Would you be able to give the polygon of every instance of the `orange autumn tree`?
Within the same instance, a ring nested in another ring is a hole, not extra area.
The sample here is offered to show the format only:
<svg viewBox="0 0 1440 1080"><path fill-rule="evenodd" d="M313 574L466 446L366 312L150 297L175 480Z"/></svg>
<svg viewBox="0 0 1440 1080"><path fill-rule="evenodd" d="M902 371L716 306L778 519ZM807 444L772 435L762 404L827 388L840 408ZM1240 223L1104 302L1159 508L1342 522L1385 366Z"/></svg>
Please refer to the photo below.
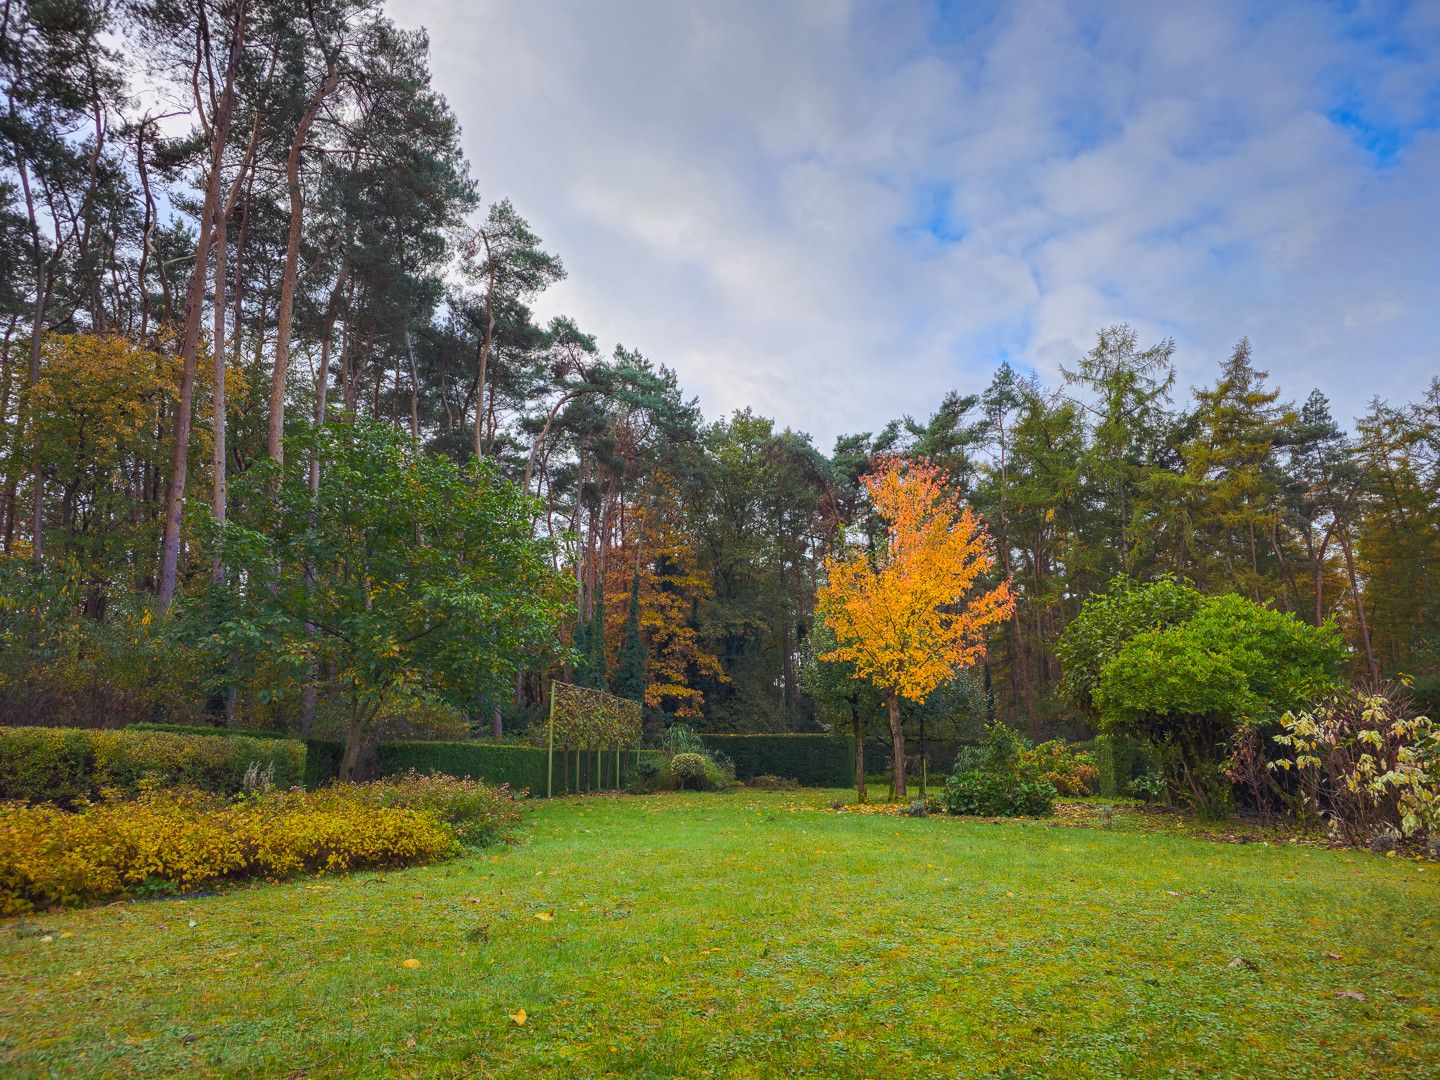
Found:
<svg viewBox="0 0 1440 1080"><path fill-rule="evenodd" d="M885 694L892 739L894 791L905 796L904 737L899 706L901 697L918 704L959 670L985 657L985 628L1010 618L1015 601L1008 580L985 592L976 583L995 564L985 524L949 489L945 472L930 463L888 457L864 480L873 508L888 527L885 542L878 552L859 551L825 560L825 583L818 592L818 608L839 644L821 659L852 663L856 678L869 681Z"/></svg>
<svg viewBox="0 0 1440 1080"><path fill-rule="evenodd" d="M694 607L711 596L710 576L700 567L693 543L680 524L682 509L678 492L668 473L658 472L645 499L624 510L624 540L609 553L605 590L607 671L619 669L621 648L624 641L632 586L638 585L639 623L646 650L644 704L648 709L664 709L676 717L691 718L703 716L704 694L692 682L696 677L729 681L718 658L706 648L690 619Z"/></svg>

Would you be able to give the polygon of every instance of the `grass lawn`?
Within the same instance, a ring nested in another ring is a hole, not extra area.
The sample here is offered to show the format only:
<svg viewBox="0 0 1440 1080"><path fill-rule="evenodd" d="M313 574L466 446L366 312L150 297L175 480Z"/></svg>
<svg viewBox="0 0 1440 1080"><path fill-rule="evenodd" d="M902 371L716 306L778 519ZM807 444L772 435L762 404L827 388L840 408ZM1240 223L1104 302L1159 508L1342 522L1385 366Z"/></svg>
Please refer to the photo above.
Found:
<svg viewBox="0 0 1440 1080"><path fill-rule="evenodd" d="M1304 846L1215 843L1179 833L829 813L830 792L562 799L537 808L518 845L433 867L244 888L207 898L136 903L0 923L0 1074L41 1075L779 1076L1440 1076L1440 865Z"/></svg>

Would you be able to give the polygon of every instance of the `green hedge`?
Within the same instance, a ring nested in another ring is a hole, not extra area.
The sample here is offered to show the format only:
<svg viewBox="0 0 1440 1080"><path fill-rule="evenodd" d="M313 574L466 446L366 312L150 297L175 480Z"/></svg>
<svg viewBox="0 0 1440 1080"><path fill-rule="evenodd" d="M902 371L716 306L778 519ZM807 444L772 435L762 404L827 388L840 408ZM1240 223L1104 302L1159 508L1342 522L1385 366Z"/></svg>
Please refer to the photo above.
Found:
<svg viewBox="0 0 1440 1080"><path fill-rule="evenodd" d="M771 775L794 780L804 786L821 787L847 787L854 784L854 747L851 738L822 734L703 734L701 738L706 746L729 757L735 764L737 780L746 781L762 775Z"/></svg>
<svg viewBox="0 0 1440 1080"><path fill-rule="evenodd" d="M22 799L70 804L83 799L93 799L110 790L134 796L146 780L166 787L189 786L221 794L234 794L242 790L245 774L252 764L272 770L276 787L298 785L305 774L306 748L297 740L234 738L221 740L171 732L61 728L0 728L0 799Z"/></svg>
<svg viewBox="0 0 1440 1080"><path fill-rule="evenodd" d="M138 723L127 726L126 730L139 731L162 731L180 734L212 736L231 736L262 739L298 739L306 746L306 761L303 783L306 788L313 789L334 781L338 776L343 746L338 740L303 738L276 731L240 729L206 726L150 723Z"/></svg>
<svg viewBox="0 0 1440 1080"><path fill-rule="evenodd" d="M946 739L927 737L925 745L929 776L933 782L939 783L952 772L956 758L962 750L977 745L974 739ZM865 741L865 768L869 775L890 774L893 744L888 733L869 735ZM907 730L905 747L907 759L907 778L916 779L920 776L920 740L914 733Z"/></svg>
<svg viewBox="0 0 1440 1080"><path fill-rule="evenodd" d="M389 741L378 744L378 773L381 778L414 770L421 773L438 773L484 780L496 784L508 783L513 790L527 789L532 795L543 796L547 789L547 749L522 745L453 741ZM558 793L616 789L617 752L604 750L598 757L594 751L566 752L555 751L553 790ZM639 757L661 758L656 751L626 751L619 752L619 787L628 782Z"/></svg>
<svg viewBox="0 0 1440 1080"><path fill-rule="evenodd" d="M1098 787L1100 796L1119 797L1129 795L1128 786L1130 781L1142 775L1155 771L1154 763L1146 747L1134 739L1120 735L1100 735L1093 740L1093 751L1099 774Z"/></svg>

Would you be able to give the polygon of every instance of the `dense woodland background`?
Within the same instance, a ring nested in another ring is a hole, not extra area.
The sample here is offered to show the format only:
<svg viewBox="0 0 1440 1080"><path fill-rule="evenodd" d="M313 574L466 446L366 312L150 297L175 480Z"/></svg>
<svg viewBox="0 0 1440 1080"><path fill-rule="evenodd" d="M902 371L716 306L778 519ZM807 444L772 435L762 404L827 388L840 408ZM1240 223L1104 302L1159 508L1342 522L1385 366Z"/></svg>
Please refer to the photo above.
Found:
<svg viewBox="0 0 1440 1080"><path fill-rule="evenodd" d="M332 697L324 669L282 678L262 647L212 664L175 626L203 615L198 596L228 571L203 538L202 520L255 520L266 496L242 479L317 420L379 419L457 465L481 457L539 502L533 526L575 588L559 637L578 652L559 666L546 654L512 656L504 692L487 683L458 721L492 733L524 727L538 710L549 674L643 696L657 723L673 717L710 731L809 731L829 723L801 676L813 657L814 599L822 558L842 542L877 542L860 480L883 454L929 458L986 520L1018 600L1013 619L992 637L988 661L936 702L954 720L999 715L1038 737L1086 731L1057 693L1056 639L1085 599L1116 576L1189 578L1205 593L1234 592L1316 624L1335 619L1353 649L1354 674L1404 675L1433 707L1440 703L1440 376L1406 402L1372 401L1360 417L1338 416L1320 393L1274 385L1243 338L1200 388L1177 383L1174 345L1111 326L1051 384L1000 363L987 387L946 395L928 416L885 418L827 448L750 410L708 421L668 368L628 346L607 351L570 319L537 320L534 299L565 271L509 201L482 198L485 161L466 162L451 106L430 86L426 38L397 28L369 1L10 0L0 6L0 417L0 531L4 556L0 708L6 718L94 724L209 716L263 726L325 726ZM420 693L405 698L388 724L457 723ZM1355 356L1356 381L1386 357ZM644 680L622 655L640 642Z"/></svg>

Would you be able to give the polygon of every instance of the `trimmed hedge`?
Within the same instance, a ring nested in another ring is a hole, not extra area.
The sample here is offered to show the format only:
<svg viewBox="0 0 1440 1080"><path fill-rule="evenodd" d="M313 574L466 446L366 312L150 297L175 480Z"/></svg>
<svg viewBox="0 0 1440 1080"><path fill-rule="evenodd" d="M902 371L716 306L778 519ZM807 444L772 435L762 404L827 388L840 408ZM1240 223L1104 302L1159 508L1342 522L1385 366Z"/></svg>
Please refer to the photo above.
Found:
<svg viewBox="0 0 1440 1080"><path fill-rule="evenodd" d="M483 780L493 784L509 784L512 790L528 790L533 796L543 796L547 786L547 749L523 745L452 741L386 741L378 746L378 776L402 775L412 770L421 773L438 773ZM595 751L556 751L554 758L554 792L561 793L616 789L616 751L600 752L598 765ZM638 758L662 758L656 751L621 751L619 788L629 781Z"/></svg>
<svg viewBox="0 0 1440 1080"><path fill-rule="evenodd" d="M710 750L725 754L734 762L737 780L747 781L759 776L772 776L795 780L803 786L822 787L848 787L855 783L853 741L848 737L823 734L702 734L701 739Z"/></svg>
<svg viewBox="0 0 1440 1080"><path fill-rule="evenodd" d="M138 731L161 731L179 734L210 736L223 736L265 739L295 739L304 743L306 750L306 758L303 785L309 790L337 780L343 747L340 741L298 737L275 731L225 728L209 726L152 723L138 723L127 726L125 730Z"/></svg>
<svg viewBox="0 0 1440 1080"><path fill-rule="evenodd" d="M155 791L133 800L97 803L70 813L51 806L0 804L0 917L92 901L144 888L151 896L248 876L276 880L301 874L425 863L455 852L459 846L454 818L482 808L432 792L376 791L376 785L342 785L319 792L286 791L234 802L191 790ZM213 749L226 746L224 740L203 740ZM386 805L392 793L398 805Z"/></svg>
<svg viewBox="0 0 1440 1080"><path fill-rule="evenodd" d="M924 741L929 773L932 779L942 779L953 771L956 758L965 750L978 744L975 739L938 738L931 736ZM890 773L893 744L888 733L867 735L865 742L865 766L867 773L874 775ZM906 729L906 753L908 761L907 777L918 778L920 774L919 760L921 744L915 733Z"/></svg>
<svg viewBox="0 0 1440 1080"><path fill-rule="evenodd" d="M136 795L145 780L166 787L186 786L217 794L232 795L243 789L246 772L253 765L272 771L276 787L296 786L305 774L306 748L300 741L235 737L221 740L171 732L61 728L0 728L0 800L25 800L66 805L99 797L104 790Z"/></svg>

